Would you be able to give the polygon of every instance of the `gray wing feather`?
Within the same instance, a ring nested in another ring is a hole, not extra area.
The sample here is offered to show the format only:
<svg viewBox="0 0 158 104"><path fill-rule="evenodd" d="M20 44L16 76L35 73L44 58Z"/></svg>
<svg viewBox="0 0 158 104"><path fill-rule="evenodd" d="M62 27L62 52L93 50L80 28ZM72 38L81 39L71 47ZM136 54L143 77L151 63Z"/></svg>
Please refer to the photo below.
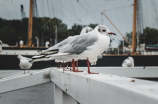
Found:
<svg viewBox="0 0 158 104"><path fill-rule="evenodd" d="M18 55L18 57L21 61L21 59L25 59L29 61L32 61L32 58L28 58L20 55Z"/></svg>
<svg viewBox="0 0 158 104"><path fill-rule="evenodd" d="M43 52L40 53L45 53L51 50L58 49L69 43L71 40L77 36L79 36L77 35L75 36L70 36L59 43L49 48Z"/></svg>
<svg viewBox="0 0 158 104"><path fill-rule="evenodd" d="M73 40L66 48L65 46L62 52L67 53L75 54L79 54L85 51L87 48L88 47L94 44L98 39L99 38L95 35L92 35L89 34L85 35L81 35L77 37L76 36L74 40L73 38Z"/></svg>
<svg viewBox="0 0 158 104"><path fill-rule="evenodd" d="M125 59L122 64L125 64L128 60L129 59Z"/></svg>
<svg viewBox="0 0 158 104"><path fill-rule="evenodd" d="M71 36L59 43L58 46L59 47L64 46L62 45L68 44L71 40L72 42L72 39L76 37L77 36L79 36L77 35L75 36Z"/></svg>

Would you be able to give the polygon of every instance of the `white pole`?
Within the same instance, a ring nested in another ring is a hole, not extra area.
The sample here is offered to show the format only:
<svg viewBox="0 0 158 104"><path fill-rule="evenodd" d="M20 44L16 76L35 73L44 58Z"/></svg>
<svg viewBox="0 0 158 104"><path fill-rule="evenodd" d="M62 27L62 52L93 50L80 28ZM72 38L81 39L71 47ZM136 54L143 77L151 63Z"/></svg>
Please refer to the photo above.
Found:
<svg viewBox="0 0 158 104"><path fill-rule="evenodd" d="M55 44L59 43L56 41L58 40L57 35L57 26L54 27L56 27L55 32Z"/></svg>
<svg viewBox="0 0 158 104"><path fill-rule="evenodd" d="M37 36L35 38L37 41L37 47L39 47L39 40Z"/></svg>
<svg viewBox="0 0 158 104"><path fill-rule="evenodd" d="M124 39L123 41L123 55L124 53Z"/></svg>

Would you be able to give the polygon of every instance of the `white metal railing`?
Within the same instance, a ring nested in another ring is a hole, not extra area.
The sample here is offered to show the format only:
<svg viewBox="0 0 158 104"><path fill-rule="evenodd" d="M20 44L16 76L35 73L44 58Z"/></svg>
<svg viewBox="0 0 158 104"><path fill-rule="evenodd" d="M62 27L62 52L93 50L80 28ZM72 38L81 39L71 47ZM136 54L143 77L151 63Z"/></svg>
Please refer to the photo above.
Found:
<svg viewBox="0 0 158 104"><path fill-rule="evenodd" d="M16 75L8 77L2 78L0 80L0 93L2 93L15 90L28 87L44 83L50 82L50 80L48 77L47 79L45 75L48 75L50 73L50 69L49 68L47 69L42 70L38 71L35 71L30 73L24 74L23 73Z"/></svg>
<svg viewBox="0 0 158 104"><path fill-rule="evenodd" d="M157 104L158 102L158 83L142 80L130 78L108 74L101 74L103 73L97 74L87 74L87 72L80 73L76 73L69 71L64 71L64 73L62 69L53 69L55 70L51 70L51 81L55 84L54 89L55 95L54 93L55 100L55 104Z"/></svg>
<svg viewBox="0 0 158 104"><path fill-rule="evenodd" d="M54 87L52 87L52 91L54 88L54 96L44 96L47 97L54 97L55 103L56 104L110 104L157 104L158 100L158 83L156 82L142 80L133 78L128 78L121 75L123 75L131 73L137 73L139 77L143 77L146 76L151 77L153 73L153 77L158 77L156 74L157 72L156 68L146 68L145 70L148 70L148 71L144 72L143 73L143 69L138 67L134 68L124 68L120 67L112 68L99 68L95 67L97 68L91 68L92 70L91 71L103 72L104 73L94 74L89 74L85 71L76 73L68 70L69 71L63 71L63 69L54 68L50 68L39 70L41 71L36 71L26 74L22 74L16 75L9 77L5 77L0 79L0 93L2 93L27 87L49 82L51 81L54 83ZM80 67L79 70L86 70L86 68L84 68ZM143 74L145 76L140 76ZM149 70L151 71L150 74ZM122 72L122 74L119 73ZM106 70L108 71L103 71ZM114 71L109 71L112 70ZM140 71L135 71L138 70ZM116 74L118 75L113 75ZM119 75L121 76L116 76Z"/></svg>

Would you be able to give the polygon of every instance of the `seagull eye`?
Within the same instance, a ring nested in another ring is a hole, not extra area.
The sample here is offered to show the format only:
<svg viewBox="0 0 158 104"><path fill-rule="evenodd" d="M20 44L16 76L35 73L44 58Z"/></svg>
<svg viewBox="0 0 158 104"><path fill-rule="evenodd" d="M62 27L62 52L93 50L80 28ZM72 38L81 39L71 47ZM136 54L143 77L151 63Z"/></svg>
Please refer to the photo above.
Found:
<svg viewBox="0 0 158 104"><path fill-rule="evenodd" d="M104 32L107 30L102 30Z"/></svg>

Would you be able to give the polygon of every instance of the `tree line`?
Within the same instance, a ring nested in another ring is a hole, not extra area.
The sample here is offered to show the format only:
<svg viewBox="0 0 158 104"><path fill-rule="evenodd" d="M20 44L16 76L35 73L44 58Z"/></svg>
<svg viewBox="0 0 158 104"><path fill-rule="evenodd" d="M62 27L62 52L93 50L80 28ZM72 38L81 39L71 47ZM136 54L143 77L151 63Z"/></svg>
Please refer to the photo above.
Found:
<svg viewBox="0 0 158 104"><path fill-rule="evenodd" d="M145 44L146 46L156 44L158 44L158 29L153 28L149 27L145 27L147 28L143 29L143 32L139 34L136 35L139 35L139 44ZM131 44L132 42L132 32L128 33L125 34L125 35L127 39ZM124 45L124 46L128 47L129 44L128 43L124 41ZM123 47L123 43L121 40L119 46L119 47Z"/></svg>
<svg viewBox="0 0 158 104"><path fill-rule="evenodd" d="M61 41L69 36L77 35L80 34L81 31L83 27L86 27L83 25L75 24L70 28L72 29L68 29L66 24L62 22L63 21L57 18L53 18L43 17L42 18L38 17L33 17L33 27L32 38L32 42L36 47L36 42L35 37L37 36L39 39L40 46L44 46L45 42L48 41L49 41L51 45L54 45L55 33L55 26L57 26L58 33L58 42ZM2 42L7 44L10 45L14 45L21 40L23 40L25 45L27 44L28 38L28 18L24 18L21 20L8 20L0 18L0 40L2 40ZM143 32L139 34L139 44L143 44L145 43L147 45L154 44L158 44L158 30L154 28L149 27L145 27L147 28L143 29ZM132 43L132 32L124 34L129 42ZM98 24L89 24L88 26L94 29ZM121 40L119 46L120 47L124 46L123 45L123 43ZM128 44L128 43L124 42L124 44L127 48Z"/></svg>
<svg viewBox="0 0 158 104"><path fill-rule="evenodd" d="M54 45L55 33L55 26L57 26L58 41L61 41L69 36L77 35L80 34L81 31L83 27L86 27L83 25L75 24L70 28L72 29L68 29L66 24L62 22L63 21L57 18L53 18L43 17L41 18L33 17L33 25L32 38L32 42L36 47L36 42L35 37L37 36L39 39L40 46L44 46L45 42L48 41L49 41L51 45ZM0 40L2 40L2 42L12 46L16 45L17 41L19 43L20 40L23 40L25 45L27 44L28 40L28 18L24 18L21 20L8 20L0 18ZM90 24L87 26L94 28L99 24Z"/></svg>

